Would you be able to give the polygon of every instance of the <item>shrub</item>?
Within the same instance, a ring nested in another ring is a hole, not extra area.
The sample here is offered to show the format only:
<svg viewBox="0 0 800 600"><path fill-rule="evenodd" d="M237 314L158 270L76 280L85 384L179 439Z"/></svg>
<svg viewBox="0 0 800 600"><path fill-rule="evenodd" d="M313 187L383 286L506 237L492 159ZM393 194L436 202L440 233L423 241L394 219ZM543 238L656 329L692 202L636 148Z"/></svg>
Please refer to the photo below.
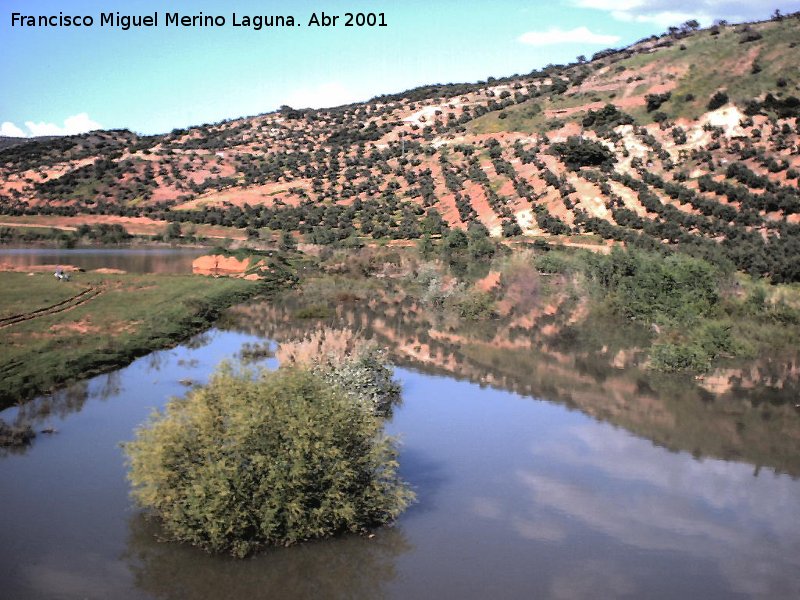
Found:
<svg viewBox="0 0 800 600"><path fill-rule="evenodd" d="M727 104L729 99L726 93L722 91L717 91L710 99L707 106L708 110L715 110Z"/></svg>
<svg viewBox="0 0 800 600"><path fill-rule="evenodd" d="M453 229L446 237L444 241L444 246L446 250L457 250L467 248L469 241L465 232L459 229Z"/></svg>
<svg viewBox="0 0 800 600"><path fill-rule="evenodd" d="M737 350L736 344L732 334L732 326L730 323L714 321L709 321L701 325L693 335L702 350L711 360L721 355L729 355L734 354Z"/></svg>
<svg viewBox="0 0 800 600"><path fill-rule="evenodd" d="M478 222L474 222L469 226L468 233L468 247L469 253L474 260L482 260L491 258L495 253L496 249L495 244L491 241L488 231L485 226Z"/></svg>
<svg viewBox="0 0 800 600"><path fill-rule="evenodd" d="M428 280L427 288L421 298L422 302L435 308L442 308L448 300L455 296L458 297L464 292L464 283L454 283L450 281L445 281L437 277Z"/></svg>
<svg viewBox="0 0 800 600"><path fill-rule="evenodd" d="M601 109L597 111L589 110L582 120L583 127L599 130L603 130L612 129L619 125L630 124L634 122L633 117L619 110L615 105L608 103Z"/></svg>
<svg viewBox="0 0 800 600"><path fill-rule="evenodd" d="M687 143L687 136L685 130L681 127L675 127L671 130L671 134L676 145L681 145ZM676 173L676 179L683 180L687 179L683 174L683 179L679 179L679 175Z"/></svg>
<svg viewBox="0 0 800 600"><path fill-rule="evenodd" d="M692 345L681 345L668 343L654 345L651 352L651 360L652 366L656 369L667 372L694 371L703 371L707 369L709 365L708 358L700 349Z"/></svg>
<svg viewBox="0 0 800 600"><path fill-rule="evenodd" d="M742 32L741 37L740 35L739 43L742 44L748 43L762 39L762 34L756 31L751 30L747 29L749 30Z"/></svg>
<svg viewBox="0 0 800 600"><path fill-rule="evenodd" d="M503 221L502 228L502 233L504 237L512 237L522 235L522 230L517 221L509 218Z"/></svg>
<svg viewBox="0 0 800 600"><path fill-rule="evenodd" d="M651 364L656 369L669 372L688 371L706 371L715 359L722 355L734 355L743 351L744 347L733 338L731 324L723 321L709 321L681 333L685 340L681 343L665 343L655 344L651 351Z"/></svg>
<svg viewBox="0 0 800 600"><path fill-rule="evenodd" d="M279 249L285 252L291 252L297 250L297 245L295 240L292 234L287 231L282 231L279 244Z"/></svg>
<svg viewBox="0 0 800 600"><path fill-rule="evenodd" d="M633 320L666 324L691 324L701 317L706 317L711 314L718 299L718 271L710 264L703 260L678 254L664 258L657 254L635 251L623 251L615 247L609 256L590 256L588 273L601 287L615 311Z"/></svg>
<svg viewBox="0 0 800 600"><path fill-rule="evenodd" d="M191 391L185 399L171 399L163 413L155 413L147 424L137 430L135 440L124 445L130 467L129 477L137 503L158 516L169 539L191 543L212 552L226 552L240 558L263 546L272 544L287 545L305 540L330 536L342 532L359 532L396 518L414 497L397 476L396 450L392 439L382 435L382 420L356 403L338 386L333 386L307 368L294 367L260 371L256 377L223 364L205 387Z"/></svg>
<svg viewBox="0 0 800 600"><path fill-rule="evenodd" d="M430 235L426 234L417 241L417 249L421 257L426 260L430 258L434 253L435 248Z"/></svg>
<svg viewBox="0 0 800 600"><path fill-rule="evenodd" d="M490 294L480 291L474 290L464 294L458 301L457 306L458 314L462 319L474 321L488 318L494 316L494 303Z"/></svg>
<svg viewBox="0 0 800 600"><path fill-rule="evenodd" d="M647 112L652 112L660 108L662 104L663 104L671 98L671 92L667 92L662 94L645 94L646 108Z"/></svg>
<svg viewBox="0 0 800 600"><path fill-rule="evenodd" d="M610 167L616 160L613 153L606 146L599 142L577 136L569 136L566 142L555 143L551 145L552 151L561 158L569 169L576 170L583 166L605 166Z"/></svg>
<svg viewBox="0 0 800 600"><path fill-rule="evenodd" d="M349 329L326 328L318 329L301 339L282 342L276 355L282 365L301 365L309 368L332 385L339 387L355 402L378 416L390 416L393 406L399 403L401 390L399 385L393 378L393 371L387 363L385 352L375 345L357 336Z"/></svg>
<svg viewBox="0 0 800 600"><path fill-rule="evenodd" d="M571 262L562 253L550 252L536 257L534 261L537 270L542 273L553 274L564 274L570 272L572 268Z"/></svg>
<svg viewBox="0 0 800 600"><path fill-rule="evenodd" d="M392 409L400 400L401 388L393 378L393 370L386 366L383 352L373 347L367 347L345 360L337 363L334 357L328 357L326 362L319 363L314 370L318 374L330 384L338 387L347 393L352 400L378 416L386 417L391 416Z"/></svg>

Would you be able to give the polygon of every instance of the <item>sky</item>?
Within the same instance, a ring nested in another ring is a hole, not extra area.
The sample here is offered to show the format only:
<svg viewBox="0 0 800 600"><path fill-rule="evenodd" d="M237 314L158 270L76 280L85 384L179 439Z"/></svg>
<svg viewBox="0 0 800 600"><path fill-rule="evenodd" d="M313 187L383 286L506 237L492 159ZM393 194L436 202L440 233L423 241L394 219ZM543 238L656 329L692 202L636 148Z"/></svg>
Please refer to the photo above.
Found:
<svg viewBox="0 0 800 600"><path fill-rule="evenodd" d="M770 4L748 0L508 0L493 2L477 0L228 0L219 3L206 0L0 0L0 135L21 136L73 134L95 129L126 128L141 134L163 133L177 128L269 112L283 105L319 108L366 100L381 94L398 92L425 84L467 82L526 73L549 64L565 63L610 47L622 47L692 18L707 26L719 18L734 22L768 18L776 8L785 13L800 11L800 0L777 0ZM95 20L91 27L30 27L12 23L12 13L33 16L90 16ZM123 29L100 25L100 14L118 12L122 15L159 15L159 26ZM167 27L165 14L178 12L182 16L222 16L225 26ZM292 16L299 25L283 28L234 26L233 13L240 24L246 16ZM386 27L344 27L346 13L383 13ZM312 14L323 14L340 16L335 27L309 26Z"/></svg>

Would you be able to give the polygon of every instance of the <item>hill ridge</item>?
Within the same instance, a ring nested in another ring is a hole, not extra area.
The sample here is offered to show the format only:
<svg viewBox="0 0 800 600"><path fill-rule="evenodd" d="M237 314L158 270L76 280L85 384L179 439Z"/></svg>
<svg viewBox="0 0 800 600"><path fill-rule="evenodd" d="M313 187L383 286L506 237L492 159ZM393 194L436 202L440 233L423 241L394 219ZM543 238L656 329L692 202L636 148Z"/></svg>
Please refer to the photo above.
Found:
<svg viewBox="0 0 800 600"><path fill-rule="evenodd" d="M299 109L285 106L275 112L171 131L165 135L141 136L126 130L106 131L28 143L0 150L0 205L5 216L34 218L38 215L144 217L163 222L232 227L251 237L270 237L270 230L295 230L317 244L335 243L353 237L412 239L480 222L497 237L582 235L652 248L677 248L781 281L799 281L800 194L798 190L800 112L797 37L800 13L766 21L698 29L690 23L623 48L600 51L590 59L475 84L434 84L330 109Z"/></svg>

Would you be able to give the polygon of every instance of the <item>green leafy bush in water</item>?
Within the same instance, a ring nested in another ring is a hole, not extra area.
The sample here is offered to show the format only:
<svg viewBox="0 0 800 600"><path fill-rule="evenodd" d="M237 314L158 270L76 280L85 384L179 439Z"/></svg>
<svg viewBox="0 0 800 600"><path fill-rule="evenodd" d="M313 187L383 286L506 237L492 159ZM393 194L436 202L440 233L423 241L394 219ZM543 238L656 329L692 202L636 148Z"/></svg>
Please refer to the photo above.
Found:
<svg viewBox="0 0 800 600"><path fill-rule="evenodd" d="M356 403L382 417L391 417L393 407L400 402L401 387L393 378L393 370L386 366L384 353L376 348L369 347L337 364L330 357L327 362L316 364L312 369L327 382L340 388Z"/></svg>
<svg viewBox="0 0 800 600"><path fill-rule="evenodd" d="M191 391L185 399L171 399L163 413L154 413L149 423L137 430L135 440L125 445L136 503L160 517L166 535L173 540L187 542L213 552L225 552L241 557L265 545L286 545L345 532L358 532L395 519L413 499L413 494L398 477L394 440L383 435L381 418L354 401L340 386L331 386L322 376L300 366L258 372L256 377L223 364L207 386Z"/></svg>
<svg viewBox="0 0 800 600"><path fill-rule="evenodd" d="M276 355L282 365L298 365L309 369L330 384L338 387L355 403L381 417L391 417L393 407L401 401L401 388L393 377L393 370L387 360L386 352L355 334L352 330L323 327L308 334L302 339L287 340L281 343Z"/></svg>

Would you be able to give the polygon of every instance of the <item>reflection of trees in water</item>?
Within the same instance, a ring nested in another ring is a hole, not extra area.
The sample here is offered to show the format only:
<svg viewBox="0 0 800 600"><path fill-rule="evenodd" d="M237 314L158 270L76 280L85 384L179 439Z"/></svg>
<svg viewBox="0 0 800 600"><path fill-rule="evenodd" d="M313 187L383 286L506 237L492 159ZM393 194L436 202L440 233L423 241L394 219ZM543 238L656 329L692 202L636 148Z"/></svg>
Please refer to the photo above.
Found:
<svg viewBox="0 0 800 600"><path fill-rule="evenodd" d="M348 536L337 539L311 542L291 547L267 550L249 559L239 560L228 557L210 556L188 545L158 541L159 527L157 523L137 513L129 521L128 547L124 557L140 590L156 598L165 599L276 598L325 598L370 599L384 597L386 585L397 577L395 563L398 557L413 549L400 529L382 528L374 532L374 537Z"/></svg>
<svg viewBox="0 0 800 600"><path fill-rule="evenodd" d="M81 410L89 397L89 391L88 379L70 385L56 391L51 394L38 397L19 406L16 418L32 424L40 423L52 416L62 418L70 414Z"/></svg>
<svg viewBox="0 0 800 600"><path fill-rule="evenodd" d="M70 414L81 410L89 397L88 387L88 381L81 381L56 391L51 394L38 397L3 412L4 418L0 420L15 430L22 431L27 430L35 435L36 429L53 416L63 418ZM25 454L30 447L29 443L0 447L0 456L11 454Z"/></svg>
<svg viewBox="0 0 800 600"><path fill-rule="evenodd" d="M685 397L687 391L694 398L707 399L708 392L699 388L693 378L682 376L664 376L641 369L646 354L641 348L648 343L650 334L646 329L622 324L612 319L591 317L574 323L571 304L565 302L552 312L538 315L523 326L508 317L470 324L450 319L394 289L360 303L343 303L337 306L335 317L325 322L329 325L351 328L387 347L392 357L398 364L447 374L529 395L540 396L534 375L544 367L550 381L555 369L565 371L565 375L582 375L590 383L601 383L630 369L636 372L634 380L652 380L663 385L663 391ZM309 330L317 327L320 321L295 319L293 315L303 304L302 299L289 294L278 302L254 302L229 313L222 327L279 340L303 337ZM797 385L800 380L798 356L786 357L765 357L729 374L730 391L715 396L730 395L731 391L748 389L758 395L770 388L766 395L789 403L791 394L783 394L781 390Z"/></svg>
<svg viewBox="0 0 800 600"><path fill-rule="evenodd" d="M408 366L432 373L448 375L537 397L551 386L540 387L531 376L532 371L541 370L541 365L568 358L583 356L598 364L581 369L587 373L595 371L600 382L606 377L605 371L615 371L605 355L598 361L597 353L611 354L640 340L620 335L602 350L581 329L568 324L574 305L550 314L542 314L521 326L517 321L520 311L516 310L511 317L466 324L455 316L430 309L396 289L388 289L383 296L371 297L367 302L339 304L336 308L336 315L329 324L338 327L350 327L387 348L393 361L400 366ZM231 314L224 324L227 328L281 340L302 337L319 322L293 319L294 312L302 306L302 300L289 295L279 303L253 303L239 310L239 318ZM639 358L632 352L629 361Z"/></svg>
<svg viewBox="0 0 800 600"><path fill-rule="evenodd" d="M11 423L7 423L4 419L0 418L0 457L25 454L35 434L29 424L16 419Z"/></svg>
<svg viewBox="0 0 800 600"><path fill-rule="evenodd" d="M207 332L202 332L193 336L183 343L186 348L193 350L201 348L208 345L212 340L212 336Z"/></svg>
<svg viewBox="0 0 800 600"><path fill-rule="evenodd" d="M98 399L105 401L121 393L121 373L118 369L90 380L85 380L77 382L48 394L37 397L6 411L7 420L13 426L31 426L34 430L43 425L53 416L62 419L71 414L81 411L89 398ZM16 453L24 453L29 446L22 446L12 449ZM90 381L95 382L96 388L90 392Z"/></svg>
<svg viewBox="0 0 800 600"><path fill-rule="evenodd" d="M146 365L148 371L160 371L163 365L168 362L169 350L161 350L159 351L154 351L145 356Z"/></svg>
<svg viewBox="0 0 800 600"><path fill-rule="evenodd" d="M99 387L96 391L92 393L92 397L105 401L119 394L122 391L120 370L115 370L97 378L100 383Z"/></svg>
<svg viewBox="0 0 800 600"><path fill-rule="evenodd" d="M575 303L548 298L553 308L543 313L540 306L529 316L513 310L510 316L469 325L427 308L400 290L389 288L359 303L339 303L335 317L325 323L339 327L350 327L388 349L395 364L434 374L442 374L557 402L627 429L670 449L730 460L742 460L800 476L800 412L794 407L800 392L800 353L789 356L767 356L727 369L722 368L702 378L656 373L643 368L643 348L651 335L644 329L620 325L619 321L590 315L582 320L574 318ZM250 303L231 312L225 327L281 341L301 337L319 326L321 321L293 319L294 312L303 305L300 295L288 295L278 301Z"/></svg>

